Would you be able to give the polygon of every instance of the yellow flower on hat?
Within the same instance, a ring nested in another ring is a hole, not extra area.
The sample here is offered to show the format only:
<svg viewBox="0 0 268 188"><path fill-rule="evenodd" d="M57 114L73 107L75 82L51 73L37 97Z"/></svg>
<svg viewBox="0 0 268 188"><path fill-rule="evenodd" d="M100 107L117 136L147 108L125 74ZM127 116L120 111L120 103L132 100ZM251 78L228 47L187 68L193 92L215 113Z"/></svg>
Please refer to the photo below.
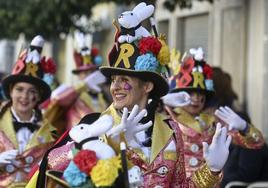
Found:
<svg viewBox="0 0 268 188"><path fill-rule="evenodd" d="M180 58L181 54L180 51L176 51L176 50L174 47L171 51L170 58L170 62L169 67L172 71L172 74L175 75L179 73L180 69Z"/></svg>
<svg viewBox="0 0 268 188"><path fill-rule="evenodd" d="M165 65L169 63L170 61L170 53L168 45L166 43L166 37L164 35L160 35L159 39L157 39L161 42L162 46L158 54L157 58L159 61L161 65Z"/></svg>
<svg viewBox="0 0 268 188"><path fill-rule="evenodd" d="M114 182L118 176L118 167L120 166L116 158L111 158L113 159L103 160L99 160L96 165L97 166L94 166L90 173L91 179L94 184L98 187L103 186L111 186Z"/></svg>

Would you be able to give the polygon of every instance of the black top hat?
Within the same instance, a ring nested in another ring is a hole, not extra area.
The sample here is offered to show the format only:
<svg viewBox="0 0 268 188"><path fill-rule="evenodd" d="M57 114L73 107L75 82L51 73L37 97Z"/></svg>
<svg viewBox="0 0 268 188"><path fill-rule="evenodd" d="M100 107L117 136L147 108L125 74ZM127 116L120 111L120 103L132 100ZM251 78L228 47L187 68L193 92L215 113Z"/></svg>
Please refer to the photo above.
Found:
<svg viewBox="0 0 268 188"><path fill-rule="evenodd" d="M182 91L189 91L187 92L195 91L202 92L208 97L206 98L211 98L215 93L213 86L213 82L212 78L213 72L212 68L208 65L204 59L204 53L202 48L195 49L193 48L186 52L185 52L184 56L182 59L181 65L179 68L179 74L175 75L170 78L170 92L172 93Z"/></svg>
<svg viewBox="0 0 268 188"><path fill-rule="evenodd" d="M51 58L47 60L43 56L41 59L40 54L44 43L44 39L38 35L32 41L29 49L23 51L20 55L12 71L11 75L4 78L2 82L3 90L7 98L10 98L10 90L15 83L20 82L25 82L30 83L34 85L39 89L41 98L40 103L44 101L50 97L51 91L49 86L43 79L49 74L54 74L56 70L56 66L54 62Z"/></svg>
<svg viewBox="0 0 268 188"><path fill-rule="evenodd" d="M168 86L167 79L168 75L167 66L170 56L168 47L164 36L156 37L151 35L141 24L143 20L150 17L153 13L154 9L153 5L147 5L143 2L134 7L133 11L127 11L121 14L118 20L120 27L114 23L117 29L114 41L114 45L108 56L109 66L100 67L100 71L107 77L114 75L124 75L133 76L145 81L150 81L154 83L154 88L151 94L160 97L164 95L168 92ZM155 28L154 30L156 36L158 36Z"/></svg>
<svg viewBox="0 0 268 188"><path fill-rule="evenodd" d="M152 94L156 95L160 97L164 95L168 92L167 73L166 65L169 61L169 50L165 42L165 37L161 36L157 38L153 36L144 37L131 43L120 43L116 42L113 47L109 54L109 66L104 66L100 67L100 71L107 77L109 77L112 75L125 75L137 77L145 81L150 81L154 83L154 88Z"/></svg>

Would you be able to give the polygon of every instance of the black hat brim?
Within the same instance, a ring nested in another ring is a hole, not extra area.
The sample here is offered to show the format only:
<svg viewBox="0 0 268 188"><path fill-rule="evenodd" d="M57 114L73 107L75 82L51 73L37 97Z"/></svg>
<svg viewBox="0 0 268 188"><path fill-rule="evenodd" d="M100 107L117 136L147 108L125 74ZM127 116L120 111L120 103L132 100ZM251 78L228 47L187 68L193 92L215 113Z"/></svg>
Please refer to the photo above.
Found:
<svg viewBox="0 0 268 188"><path fill-rule="evenodd" d="M215 91L212 91L199 88L192 87L189 87L185 88L179 88L173 89L169 92L172 93L174 93L182 91L191 92L200 92L205 94L207 99L208 100L212 98L215 94Z"/></svg>
<svg viewBox="0 0 268 188"><path fill-rule="evenodd" d="M139 71L121 68L114 68L106 66L102 66L104 67L100 67L100 71L108 78L109 78L113 75L124 75L136 77L141 79L142 80L146 81L150 81L154 83L154 88L152 92L152 94L156 95L159 97L166 95L168 93L169 87L167 82L162 76L157 73L150 71Z"/></svg>
<svg viewBox="0 0 268 188"><path fill-rule="evenodd" d="M9 100L10 98L10 86L11 86L18 82L26 82L32 84L38 88L39 88L40 92L40 96L41 98L40 103L44 102L45 100L49 98L51 94L51 90L48 84L44 81L38 78L33 77L31 76L23 75L17 74L19 75L10 75L3 79L2 84L3 90L5 95Z"/></svg>
<svg viewBox="0 0 268 188"><path fill-rule="evenodd" d="M90 70L94 70L98 68L97 67L96 65L90 65L92 66L82 67L81 67L77 69L72 70L72 73L76 75L80 73L81 72Z"/></svg>

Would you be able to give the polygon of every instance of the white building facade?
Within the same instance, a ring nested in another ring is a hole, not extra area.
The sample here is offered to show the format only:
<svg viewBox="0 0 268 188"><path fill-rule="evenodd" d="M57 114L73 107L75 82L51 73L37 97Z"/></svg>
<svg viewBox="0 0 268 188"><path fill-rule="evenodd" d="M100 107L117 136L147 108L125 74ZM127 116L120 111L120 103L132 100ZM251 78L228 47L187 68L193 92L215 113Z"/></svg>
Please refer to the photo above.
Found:
<svg viewBox="0 0 268 188"><path fill-rule="evenodd" d="M170 47L175 48L182 52L190 48L202 46L206 51L208 63L213 66L219 66L229 73L232 77L234 90L239 96L239 100L246 108L254 125L263 131L266 138L268 137L268 85L265 80L268 80L268 11L268 0L214 0L214 3L194 1L191 9L180 9L178 6L172 13L163 7L163 0L158 0L156 6L156 12L155 16L158 23L158 28L159 32L166 33Z"/></svg>

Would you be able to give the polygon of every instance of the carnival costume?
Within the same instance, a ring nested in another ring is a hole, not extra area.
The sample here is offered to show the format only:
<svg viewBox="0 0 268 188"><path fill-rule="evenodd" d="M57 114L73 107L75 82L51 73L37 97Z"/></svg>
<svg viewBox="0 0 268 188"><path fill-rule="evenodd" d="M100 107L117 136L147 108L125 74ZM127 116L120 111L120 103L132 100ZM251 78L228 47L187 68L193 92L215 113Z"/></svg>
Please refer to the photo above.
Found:
<svg viewBox="0 0 268 188"><path fill-rule="evenodd" d="M10 102L1 109L0 116L0 154L14 150L18 150L18 153L14 159L10 161L5 161L4 165L1 165L0 170L0 188L13 187L24 187L28 181L27 176L33 166L37 164L42 159L43 155L49 147L53 145L54 138L52 133L54 129L50 123L45 119L43 119L41 114L38 109L34 109L30 121L25 122L20 120L15 111L11 105L12 101ZM22 52L13 69L12 74L6 77L3 81L3 87L6 97L10 99L10 93L13 86L19 82L27 82L37 87L41 98L39 102L40 103L47 99L50 95L51 92L49 86L45 81L48 81L50 76L55 73L55 65L52 59L45 59L45 57L40 58L40 54L44 43L42 36L36 36L32 41L29 49Z"/></svg>
<svg viewBox="0 0 268 188"><path fill-rule="evenodd" d="M146 135L144 140L138 136L133 136L135 141L131 140L127 135L132 135L127 133L130 128L135 135L135 130L126 125L124 137L120 139L125 139L128 145L128 159L131 164L139 167L142 173L143 183L139 187L184 187L212 187L220 180L220 176L214 176L209 169L207 165L202 166L191 178L186 178L184 163L183 148L183 144L181 136L181 132L177 124L166 116L156 112L156 107L158 103L157 99L166 94L168 89L165 77L167 74L166 66L169 61L169 49L163 36L157 37L151 36L143 33L142 37L135 38L133 43L131 34L127 34L118 32L116 38L114 46L109 55L109 66L99 68L103 74L109 78L113 75L124 75L136 77L145 81L150 81L154 83L154 87L149 96L153 101L148 103L146 109L148 113L146 117L141 119L141 123L145 124L149 121L153 122L152 126L141 134ZM140 21L144 19L145 12L149 14L151 6L144 3L140 3L133 10L122 13L119 22L121 25L121 32L125 22L132 26L137 16ZM108 114L114 117L114 124L115 128L122 125L125 114L114 108L112 104L104 114ZM117 142L108 136L108 143L116 148ZM130 114L134 113L139 110L134 106ZM135 30L140 35L139 31Z"/></svg>
<svg viewBox="0 0 268 188"><path fill-rule="evenodd" d="M132 28L122 25L120 31L118 28L115 38L115 43L109 55L109 66L104 66L100 67L100 71L108 78L118 75L124 75L153 83L153 89L147 94L150 99L145 109L141 109L136 105L132 108L129 114L127 108L121 109L116 109L113 103L106 111L102 113L101 117L108 115L113 117L113 128L106 133L103 138L114 150L118 155L119 151L120 140L127 143L126 152L129 165L128 173L135 169L140 173L135 183L130 177L129 182L131 187L150 188L177 188L200 187L205 188L212 187L220 181L221 177L221 170L228 156L228 148L231 141L231 137L226 138L226 129L218 125L215 136L213 137L214 141L205 151L207 162L190 178L186 178L184 159L183 143L180 129L176 123L164 114L158 113L156 111L161 96L165 95L168 91L168 85L165 77L167 74L166 66L169 61L169 50L166 44L164 36L154 37L144 31L140 23L144 19L150 17L154 10L154 6L140 3L133 10L121 14L121 20L125 16L130 18L124 21L119 20L119 24L126 23L131 25L138 20L138 24ZM51 152L58 153L63 152L60 156L64 157L70 146L66 144L70 139L67 133L54 147L47 155L52 155ZM56 159L52 157L43 159L46 168L41 170L38 179L42 179L45 170L52 164L57 168L63 167L55 164ZM216 156L219 152L222 156L222 160L216 162ZM98 179L104 178L102 173L98 173ZM128 33L132 29L135 32ZM67 164L65 159L63 165ZM74 187L69 184L68 187ZM62 179L57 181L62 182ZM107 187L112 187L112 184Z"/></svg>
<svg viewBox="0 0 268 188"><path fill-rule="evenodd" d="M141 169L143 176L143 185L139 187L149 188L160 187L167 188L192 187L211 187L219 181L220 181L220 176L214 176L206 165L202 166L199 171L188 180L185 175L184 159L182 154L184 153L182 146L183 146L183 143L180 130L175 122L162 114L158 113L155 114L153 134L151 139L152 145L150 148L144 147L141 143L139 147L133 147L129 146L128 151L128 158L131 164L137 166ZM121 117L117 111L111 105L108 110L103 113L108 114L113 116L115 120L115 125L120 125ZM108 138L108 143L116 148L118 148L114 142ZM149 150L151 154L147 156L142 150Z"/></svg>
<svg viewBox="0 0 268 188"><path fill-rule="evenodd" d="M99 53L97 48L90 49L86 43L85 36L81 33L79 33L77 39L79 46L79 50L74 50L74 57L76 68L71 72L76 75L82 73L80 72L92 71L82 82L77 84L74 86L68 86L64 84L61 85L56 89L52 92L51 99L47 103L46 111L44 115L49 121L56 125L59 133L63 133L66 129L70 128L78 123L81 118L90 113L103 111L107 106L107 102L104 98L103 94L100 87L97 85L104 83L105 79L103 75L98 71L98 67L102 64L102 59Z"/></svg>
<svg viewBox="0 0 268 188"><path fill-rule="evenodd" d="M207 102L214 94L212 75L213 73L211 68L205 61L203 51L200 47L199 49L192 49L184 55L181 65L177 67L178 73L170 78L170 93L163 98L164 103L167 105L166 109L169 114L178 124L183 134L187 177L189 177L199 168L204 164L202 141L203 142L211 143L216 128L215 124L218 121L214 115L202 111L199 115L195 117L178 106L184 106L190 104L189 97L185 96L185 92L194 92L205 93ZM219 113L226 118L222 120L221 116L219 117L221 122L229 125L229 129L234 129L228 133L232 136L232 142L245 148L253 149L262 147L264 142L261 132L254 127L254 126L247 123L245 128L230 127L233 126L237 126L232 123L234 119L238 119L239 122L245 123L245 122L230 109L227 107L221 107L215 114Z"/></svg>

